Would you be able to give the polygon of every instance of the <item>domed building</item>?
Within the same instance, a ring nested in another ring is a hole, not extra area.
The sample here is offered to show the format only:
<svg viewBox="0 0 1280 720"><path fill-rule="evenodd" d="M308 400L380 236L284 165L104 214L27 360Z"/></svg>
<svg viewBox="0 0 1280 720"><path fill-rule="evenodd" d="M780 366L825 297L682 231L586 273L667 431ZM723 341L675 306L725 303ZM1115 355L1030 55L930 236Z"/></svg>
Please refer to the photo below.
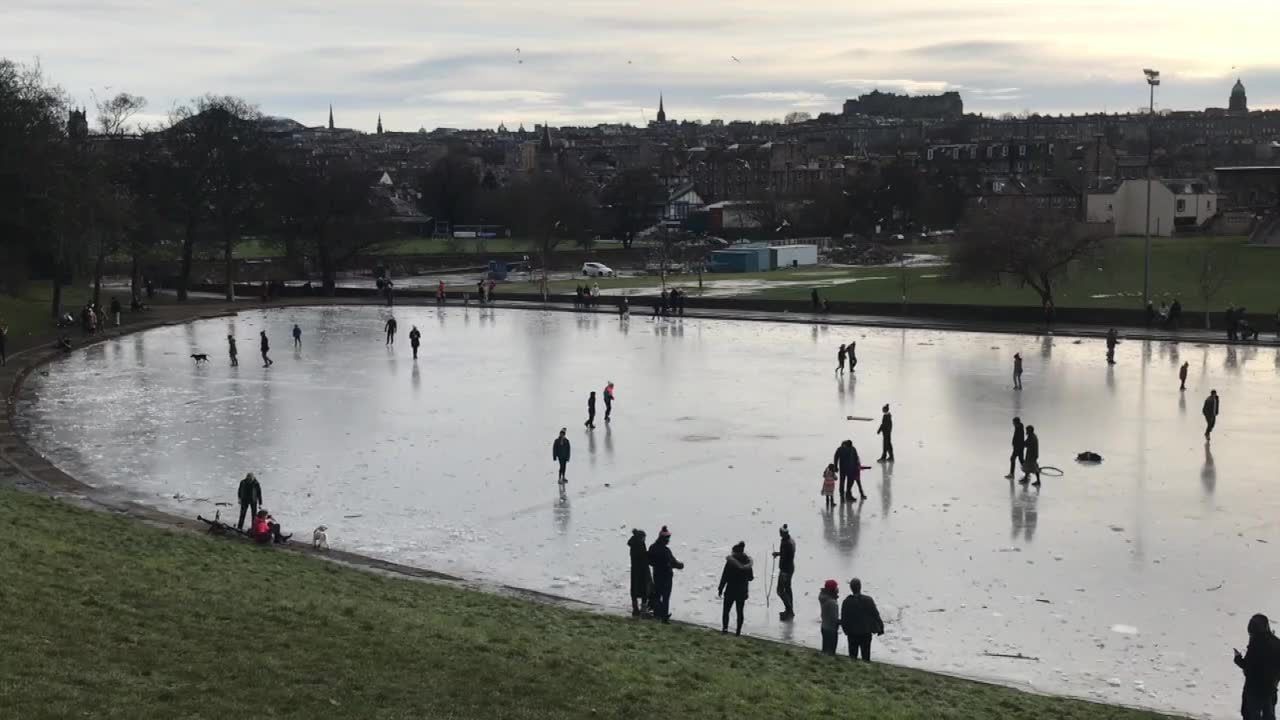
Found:
<svg viewBox="0 0 1280 720"><path fill-rule="evenodd" d="M1231 92L1228 109L1231 112L1247 113L1248 111L1246 90L1241 80L1237 78L1237 81L1233 87Z"/></svg>

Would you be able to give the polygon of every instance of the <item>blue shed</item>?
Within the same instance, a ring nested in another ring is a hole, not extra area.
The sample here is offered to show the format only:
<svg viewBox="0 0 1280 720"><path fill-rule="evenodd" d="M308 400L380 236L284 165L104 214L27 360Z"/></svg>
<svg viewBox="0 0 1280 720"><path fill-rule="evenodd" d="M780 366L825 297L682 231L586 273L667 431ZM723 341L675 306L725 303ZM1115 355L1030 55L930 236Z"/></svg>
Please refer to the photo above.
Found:
<svg viewBox="0 0 1280 720"><path fill-rule="evenodd" d="M711 256L710 268L712 272L743 273L765 271L769 269L770 257L769 247L763 248L738 248L712 251Z"/></svg>

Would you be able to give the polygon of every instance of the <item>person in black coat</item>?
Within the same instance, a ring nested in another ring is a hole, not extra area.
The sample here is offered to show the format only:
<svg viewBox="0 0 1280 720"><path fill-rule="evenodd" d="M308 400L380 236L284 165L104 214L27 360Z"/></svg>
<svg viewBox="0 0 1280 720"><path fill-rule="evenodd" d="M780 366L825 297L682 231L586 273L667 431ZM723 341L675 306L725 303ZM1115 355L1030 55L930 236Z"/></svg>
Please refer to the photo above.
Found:
<svg viewBox="0 0 1280 720"><path fill-rule="evenodd" d="M260 331L260 352L264 363L264 367L270 367L273 363L268 354L270 349L269 341L264 329L263 331Z"/></svg>
<svg viewBox="0 0 1280 720"><path fill-rule="evenodd" d="M1220 400L1216 390L1211 390L1210 394L1206 399L1202 407L1202 413L1206 422L1206 429L1204 435L1207 443L1216 424L1216 419L1220 411Z"/></svg>
<svg viewBox="0 0 1280 720"><path fill-rule="evenodd" d="M1006 478L1011 479L1015 477L1015 462L1019 465L1024 463L1026 442L1024 427L1020 417L1013 417L1012 453L1009 459L1009 472Z"/></svg>
<svg viewBox="0 0 1280 720"><path fill-rule="evenodd" d="M889 409L889 405L885 404L882 408L882 421L876 432L882 436L882 454L878 460L880 462L894 462L894 452L892 442L893 420Z"/></svg>
<svg viewBox="0 0 1280 720"><path fill-rule="evenodd" d="M684 564L676 559L669 548L671 534L667 527L663 526L656 541L649 548L648 559L653 571L654 590L653 609L656 617L666 624L670 619L670 596L672 591L674 570L684 568Z"/></svg>
<svg viewBox="0 0 1280 720"><path fill-rule="evenodd" d="M584 422L584 426L590 429L594 429L594 418L596 414L596 395L595 391L591 391L588 398L587 403L588 419Z"/></svg>
<svg viewBox="0 0 1280 720"><path fill-rule="evenodd" d="M398 324L395 318L391 316L384 325L384 331L386 335L386 345L390 345L394 344L394 339L397 329Z"/></svg>
<svg viewBox="0 0 1280 720"><path fill-rule="evenodd" d="M873 599L861 593L862 584L859 578L852 578L849 583L850 593L843 602L841 609L840 625L847 638L849 656L856 660L860 652L863 660L870 663L870 651L872 635L884 635L884 624Z"/></svg>
<svg viewBox="0 0 1280 720"><path fill-rule="evenodd" d="M1241 715L1244 720L1274 720L1277 700L1277 687L1280 682L1280 641L1272 631L1267 616L1256 613L1248 623L1249 642L1244 656L1238 650L1234 650L1234 663L1244 672L1245 680L1242 695Z"/></svg>
<svg viewBox="0 0 1280 720"><path fill-rule="evenodd" d="M1031 474L1035 473L1036 479L1032 485L1038 488L1041 484L1040 468L1038 460L1039 456L1039 441L1033 426L1026 426L1025 451L1023 463L1024 476L1019 482L1025 485L1029 480Z"/></svg>
<svg viewBox="0 0 1280 720"><path fill-rule="evenodd" d="M243 530L247 510L251 521L257 516L258 509L262 502L262 496L260 484L253 473L248 473L239 483L237 494L240 507L239 518L236 529Z"/></svg>
<svg viewBox="0 0 1280 720"><path fill-rule="evenodd" d="M633 528L632 535L627 544L630 552L630 588L632 607L632 615L638 617L650 611L650 600L653 590L653 580L649 569L648 554L645 531Z"/></svg>
<svg viewBox="0 0 1280 720"><path fill-rule="evenodd" d="M745 552L745 542L741 541L732 547L732 553L727 556L718 587L718 596L723 598L722 623L722 633L727 633L731 606L736 606L736 635L741 635L744 605L748 597L749 584L754 578L752 559Z"/></svg>
<svg viewBox="0 0 1280 720"><path fill-rule="evenodd" d="M833 457L833 463L837 466L839 477L839 490L841 501L854 501L852 491L856 483L859 493L862 498L866 497L862 489L860 481L860 458L851 440L845 440L836 450Z"/></svg>
<svg viewBox="0 0 1280 720"><path fill-rule="evenodd" d="M778 559L779 571L776 592L784 605L784 609L779 615L779 620L788 621L794 619L792 581L795 571L795 559L796 545L790 535L788 525L784 524L780 529L780 543L779 550L773 553L773 557Z"/></svg>
<svg viewBox="0 0 1280 720"><path fill-rule="evenodd" d="M571 449L570 442L566 436L566 429L562 427L557 438L553 443L553 460L559 462L559 470L558 481L561 486L567 484L566 472L566 468L570 459Z"/></svg>

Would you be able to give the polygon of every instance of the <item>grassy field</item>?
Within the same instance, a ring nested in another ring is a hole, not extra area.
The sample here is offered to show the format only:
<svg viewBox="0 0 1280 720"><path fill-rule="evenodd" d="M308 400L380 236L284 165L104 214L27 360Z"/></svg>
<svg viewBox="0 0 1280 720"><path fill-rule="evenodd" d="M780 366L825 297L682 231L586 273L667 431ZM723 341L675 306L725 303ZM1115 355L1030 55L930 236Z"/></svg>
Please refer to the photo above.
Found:
<svg viewBox="0 0 1280 720"><path fill-rule="evenodd" d="M52 331L53 325L51 307L51 289L47 281L30 284L26 291L19 296L13 296L0 293L0 325L9 327L9 347L12 351L16 346L24 344L25 339L34 336L47 334ZM65 287L63 291L63 307L75 315L91 295L91 288ZM109 303L109 294L104 293L104 303Z"/></svg>
<svg viewBox="0 0 1280 720"><path fill-rule="evenodd" d="M882 665L867 665L756 640L727 638L705 630L606 617L430 584L377 576L246 543L160 530L127 519L81 510L43 498L0 489L0 563L7 571L0 589L0 630L8 648L0 656L0 704L6 716L30 720L75 717L114 718L524 718L810 718L1099 719L1138 720L1154 714L1045 697Z"/></svg>

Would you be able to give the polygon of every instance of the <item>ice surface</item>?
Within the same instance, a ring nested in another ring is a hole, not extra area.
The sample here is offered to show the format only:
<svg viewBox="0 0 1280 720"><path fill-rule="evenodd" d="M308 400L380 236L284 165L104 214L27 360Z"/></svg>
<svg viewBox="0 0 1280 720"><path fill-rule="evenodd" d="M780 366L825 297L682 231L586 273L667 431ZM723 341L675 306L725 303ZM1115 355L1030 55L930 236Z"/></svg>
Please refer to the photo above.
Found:
<svg viewBox="0 0 1280 720"><path fill-rule="evenodd" d="M287 528L304 534L325 523L332 546L625 608L629 528L672 528L674 553L689 566L676 577L672 611L680 619L719 623L715 584L729 546L742 539L757 562L746 631L817 646L817 590L825 579L858 576L881 607L888 627L875 652L888 661L1033 685L1038 689L1227 718L1234 716L1241 678L1229 650L1246 643L1245 622L1277 598L1275 448L1280 357L1276 350L1123 342L1114 368L1105 367L1101 342L1039 337L696 320L674 322L556 313L400 307L396 348L383 346L384 308L279 309L149 331L79 351L30 381L19 407L18 424L59 466L93 483L187 515L213 514L216 502L233 502L238 479L251 470L263 481L265 503ZM818 494L822 470L842 439L852 438L863 457L867 504L826 511ZM1010 418L1016 414L1038 428L1042 463L1064 469L1038 492L1007 482ZM771 547L785 521L798 541L795 624L777 622L778 598L765 610ZM876 422L849 421L848 416L877 418L884 402L893 403L897 464L880 466ZM614 422L584 429L586 394L617 382ZM560 426L574 443L567 497L559 499L550 445ZM1211 387L1224 399L1211 451L1202 444L1201 402ZM836 346L858 342L857 375L833 376ZM265 326L273 341L275 366L263 369L257 355L257 332ZM1024 391L1011 390L1012 353L1025 358ZM224 347L228 331L239 338L241 366L229 368ZM421 360L411 361L407 335L415 323L423 333ZM1190 360L1189 391L1177 390L1177 367ZM1083 449L1103 455L1099 467L1073 463ZM303 329L303 350L294 352L288 330L296 320ZM193 351L210 353L209 365L194 366Z"/></svg>

